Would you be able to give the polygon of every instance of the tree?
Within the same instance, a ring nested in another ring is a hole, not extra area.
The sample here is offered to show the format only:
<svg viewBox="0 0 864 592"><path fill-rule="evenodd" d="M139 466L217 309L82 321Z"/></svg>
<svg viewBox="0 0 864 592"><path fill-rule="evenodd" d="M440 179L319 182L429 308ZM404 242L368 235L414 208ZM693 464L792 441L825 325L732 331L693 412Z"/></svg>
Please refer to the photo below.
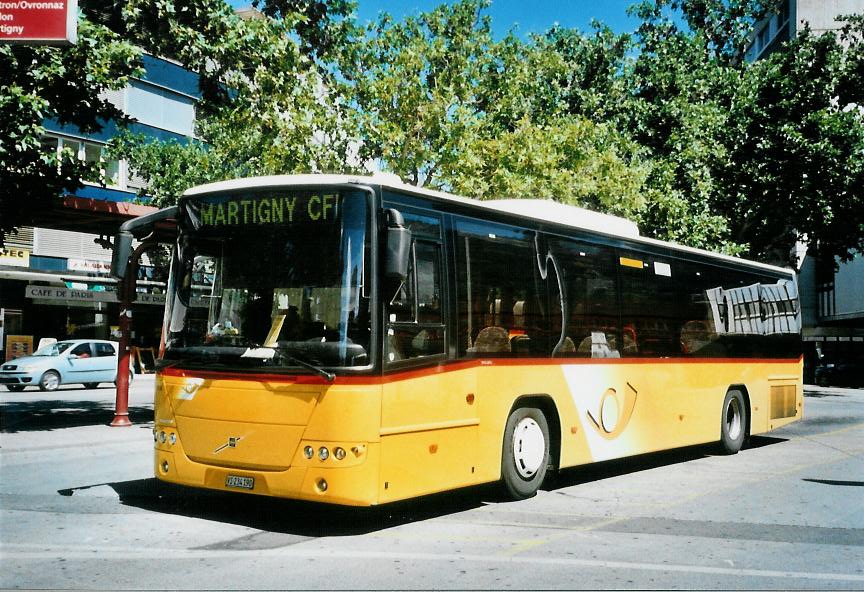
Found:
<svg viewBox="0 0 864 592"><path fill-rule="evenodd" d="M362 141L361 154L364 160L378 160L386 168L413 184L441 187L440 175L443 168L454 165L460 158L466 146L473 141L480 115L476 103L476 88L491 40L489 19L481 13L488 3L484 0L464 0L450 5L442 5L430 12L396 23L387 14L371 25L354 63L343 65L343 72L352 79L358 109L357 114Z"/></svg>
<svg viewBox="0 0 864 592"><path fill-rule="evenodd" d="M724 170L729 157L724 141L734 89L738 83L740 72L728 59L720 59L712 41L700 30L682 30L665 8L668 2L644 2L635 9L642 22L636 34L636 56L622 69L630 99L625 101L623 125L646 150L655 165L646 182L646 206L637 218L643 232L656 238L733 254L741 253L747 246L734 240L726 217L714 208L719 195L718 170Z"/></svg>
<svg viewBox="0 0 864 592"><path fill-rule="evenodd" d="M805 241L815 252L831 258L850 259L856 250L864 249L864 89L860 81L864 67L864 16L859 16L843 29L844 44L839 43L834 32L816 36L806 29L782 50L751 66L739 87L731 115L735 125L729 129L728 143L730 158L722 179L722 197L716 206L729 217L733 235L738 241L749 243L751 256L790 263L792 248L797 240Z"/></svg>
<svg viewBox="0 0 864 592"><path fill-rule="evenodd" d="M525 118L511 131L502 131L480 138L465 148L456 168L442 170L442 176L454 192L480 199L511 197L543 198L613 214L634 217L644 205L643 185L652 165L642 159L639 147L606 124L596 124L584 118L567 118L540 125Z"/></svg>
<svg viewBox="0 0 864 592"><path fill-rule="evenodd" d="M34 223L42 211L49 208L60 195L80 188L82 180L99 181L98 165L80 160L68 150L58 155L43 149L44 120L51 117L63 125L73 125L85 133L100 131L108 119L123 120L123 115L101 96L104 91L124 87L130 77L139 73L139 50L106 27L79 17L77 44L67 47L0 46L0 246L7 233L20 226Z"/></svg>
<svg viewBox="0 0 864 592"><path fill-rule="evenodd" d="M492 41L485 2L467 0L394 23L387 14L369 29L358 65L354 68L364 155L412 183L448 190L476 198L525 197L545 198L615 213L634 214L642 205L641 189L650 168L639 148L612 125L589 120L603 118L614 99L609 91L617 88L614 71L627 43L599 25L591 38L558 29L524 43L512 33L499 42ZM583 69L576 71L569 66L584 61Z"/></svg>
<svg viewBox="0 0 864 592"><path fill-rule="evenodd" d="M173 56L199 75L203 98L196 111L196 140L191 142L156 142L140 136L122 135L111 142L114 154L128 159L130 168L149 182L145 192L156 206L172 205L186 188L199 183L243 176L319 171L350 171L358 165L352 159L356 138L342 84L333 73L330 61L340 52L337 45L312 51L307 45L322 37L344 40L349 27L337 19L335 13L321 13L325 3L296 1L265 3L265 12L274 16L240 19L223 0L197 0L193 2L161 2L154 11L146 0L131 0L126 9L126 20L148 34L142 35L139 43L154 52ZM351 5L338 1L333 4L338 15ZM313 10L313 17L289 10L293 8ZM310 39L289 35L297 27ZM330 32L326 24L332 22L337 32Z"/></svg>
<svg viewBox="0 0 864 592"><path fill-rule="evenodd" d="M638 6L643 22L638 34L639 53L628 85L633 91L629 127L658 165L647 185L657 194L642 215L642 227L654 235L698 246L745 252L749 257L786 265L792 264L791 255L796 240L804 240L827 256L849 257L864 242L861 170L864 151L861 109L861 18L853 19L845 33L845 45L837 42L832 32L817 38L806 31L767 58L753 64L743 61L745 23L752 23L774 3L753 1L696 0L689 2L659 0ZM690 28L682 31L663 9L681 10Z"/></svg>

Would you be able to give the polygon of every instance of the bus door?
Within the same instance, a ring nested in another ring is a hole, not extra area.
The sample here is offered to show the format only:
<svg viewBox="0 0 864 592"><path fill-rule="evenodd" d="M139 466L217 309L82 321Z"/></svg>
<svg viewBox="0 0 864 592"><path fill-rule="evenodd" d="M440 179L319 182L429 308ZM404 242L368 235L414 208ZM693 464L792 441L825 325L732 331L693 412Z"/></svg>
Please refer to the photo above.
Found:
<svg viewBox="0 0 864 592"><path fill-rule="evenodd" d="M408 277L386 304L386 316L384 354L385 382L383 387L381 440L382 450L381 499L387 501L456 487L474 482L478 422L474 401L474 384L476 373L471 370L445 366L445 302L442 278L442 247L441 242L419 238L414 241Z"/></svg>

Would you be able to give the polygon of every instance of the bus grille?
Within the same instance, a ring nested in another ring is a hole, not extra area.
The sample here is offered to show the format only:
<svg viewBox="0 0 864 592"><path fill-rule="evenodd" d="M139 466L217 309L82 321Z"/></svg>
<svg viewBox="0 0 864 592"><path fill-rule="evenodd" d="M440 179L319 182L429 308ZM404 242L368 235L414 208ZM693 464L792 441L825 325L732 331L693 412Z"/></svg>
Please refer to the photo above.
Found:
<svg viewBox="0 0 864 592"><path fill-rule="evenodd" d="M784 385L782 386L771 386L771 419L775 419L793 417L796 415L796 385Z"/></svg>

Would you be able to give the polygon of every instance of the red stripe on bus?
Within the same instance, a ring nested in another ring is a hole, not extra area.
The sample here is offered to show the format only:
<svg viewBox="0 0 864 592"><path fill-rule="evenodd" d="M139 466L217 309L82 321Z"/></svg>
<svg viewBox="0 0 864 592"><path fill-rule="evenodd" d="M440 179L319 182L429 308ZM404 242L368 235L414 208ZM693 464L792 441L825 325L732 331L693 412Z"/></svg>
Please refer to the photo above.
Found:
<svg viewBox="0 0 864 592"><path fill-rule="evenodd" d="M430 367L400 371L395 371L382 375L366 376L337 376L332 383L317 375L297 374L251 373L216 371L201 371L167 368L157 372L166 376L215 380L236 380L280 382L308 385L370 385L383 384L486 366L553 366L578 365L707 364L787 364L800 363L804 356L797 359L769 358L722 358L718 359L704 358L563 358L556 359L540 358L485 358L457 361Z"/></svg>

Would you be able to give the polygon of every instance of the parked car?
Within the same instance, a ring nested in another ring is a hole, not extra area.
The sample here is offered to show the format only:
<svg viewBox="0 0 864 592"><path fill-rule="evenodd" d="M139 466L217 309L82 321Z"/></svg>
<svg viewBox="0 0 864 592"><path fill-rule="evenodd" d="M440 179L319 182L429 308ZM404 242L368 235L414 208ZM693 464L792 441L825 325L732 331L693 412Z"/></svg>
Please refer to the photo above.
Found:
<svg viewBox="0 0 864 592"><path fill-rule="evenodd" d="M29 356L14 359L0 365L0 382L10 391L19 392L28 386L35 386L44 391L54 391L62 384L83 384L88 388L96 388L99 383L112 382L116 384L118 363L118 344L112 341L88 339L76 339L56 342L41 348ZM133 376L130 370L130 381Z"/></svg>

